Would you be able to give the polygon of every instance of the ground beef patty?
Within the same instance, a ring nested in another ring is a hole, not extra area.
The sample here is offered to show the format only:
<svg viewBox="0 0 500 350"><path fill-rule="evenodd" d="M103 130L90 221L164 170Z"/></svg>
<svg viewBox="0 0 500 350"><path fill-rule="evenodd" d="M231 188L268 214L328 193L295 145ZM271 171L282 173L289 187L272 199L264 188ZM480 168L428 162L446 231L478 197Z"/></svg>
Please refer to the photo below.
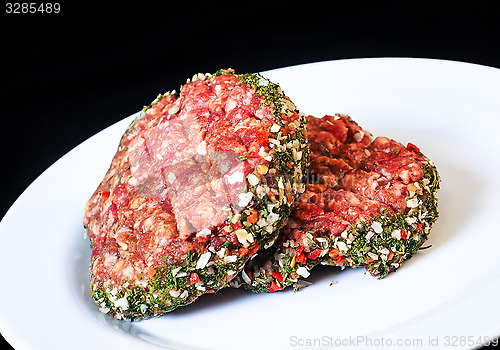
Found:
<svg viewBox="0 0 500 350"><path fill-rule="evenodd" d="M197 74L181 87L180 94L172 92L161 95L136 118L122 137L118 150L104 179L88 202L83 222L91 241L91 291L101 310L120 319L138 319L159 315L192 302L203 293L215 293L237 275L247 261L262 246L270 246L276 239L278 230L287 218L303 184L302 177L307 165L308 151L305 129L306 118L298 113L294 106L277 85L257 74L235 74L233 70L222 70L213 75Z"/></svg>
<svg viewBox="0 0 500 350"><path fill-rule="evenodd" d="M276 245L269 249L259 252L255 258L248 262L240 277L232 282L234 287L242 283L243 287L258 292L274 292L292 284L298 289L308 284L299 277L308 277L312 268L318 264L357 267L364 266L370 274L382 278L399 267L404 260L411 257L428 237L430 230L438 215L436 191L439 187L439 177L435 167L411 142L406 146L385 137L379 137L372 141L371 135L362 129L346 114L320 118L308 117L308 136L311 153L307 186L285 227L281 231Z"/></svg>

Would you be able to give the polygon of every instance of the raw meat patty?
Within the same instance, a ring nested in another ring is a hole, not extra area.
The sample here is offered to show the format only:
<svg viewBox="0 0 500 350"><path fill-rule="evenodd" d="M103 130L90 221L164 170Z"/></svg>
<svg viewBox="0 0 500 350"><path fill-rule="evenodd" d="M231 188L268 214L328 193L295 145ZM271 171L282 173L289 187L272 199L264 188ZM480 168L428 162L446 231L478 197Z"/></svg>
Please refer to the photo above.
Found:
<svg viewBox="0 0 500 350"><path fill-rule="evenodd" d="M91 241L91 291L101 310L117 318L134 320L159 315L192 302L203 293L214 293L231 281L260 247L272 245L300 191L305 189L301 180L307 164L308 150L305 129L306 117L298 114L295 107L277 85L257 74L235 74L233 70L222 70L214 74L197 74L181 87L180 94L172 92L161 95L136 118L122 137L118 150L103 180L88 202L83 222Z"/></svg>
<svg viewBox="0 0 500 350"><path fill-rule="evenodd" d="M308 136L311 152L307 186L285 227L281 231L277 243L269 249L261 251L247 265L239 278L231 282L236 288L240 285L256 292L274 292L293 284L296 290L306 286L307 282L298 278L308 277L312 268L318 264L357 267L365 267L370 274L383 278L390 272L400 267L402 262L411 257L428 237L430 230L438 215L436 191L439 187L439 177L435 167L411 142L406 146L385 137L379 137L372 141L372 136L345 114L320 118L308 117Z"/></svg>

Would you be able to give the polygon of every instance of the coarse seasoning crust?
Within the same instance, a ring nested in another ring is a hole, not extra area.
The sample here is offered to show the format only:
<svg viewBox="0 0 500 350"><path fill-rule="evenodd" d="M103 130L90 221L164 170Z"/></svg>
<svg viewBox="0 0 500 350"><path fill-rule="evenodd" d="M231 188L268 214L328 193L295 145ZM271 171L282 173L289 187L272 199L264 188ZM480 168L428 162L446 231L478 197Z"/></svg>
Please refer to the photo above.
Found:
<svg viewBox="0 0 500 350"><path fill-rule="evenodd" d="M410 143L406 147L388 138L378 138L372 141L371 134L363 130L348 116L337 115L317 119L309 116L309 142L311 150L311 164L307 178L308 184L286 226L282 229L276 245L266 251L262 251L253 259L249 261L239 277L231 283L256 292L274 292L293 284L296 291L310 284L304 278L308 277L312 268L318 264L346 267L365 267L370 274L381 278L400 267L403 261L409 258L421 248L438 216L437 196L440 180L435 165L422 154L416 146Z"/></svg>
<svg viewBox="0 0 500 350"><path fill-rule="evenodd" d="M214 293L228 284L259 249L272 245L298 197L304 189L302 178L306 168L309 152L305 131L306 119L277 85L258 74L236 74L231 68L212 74L196 74L182 86L179 93L174 91L159 95L131 124L123 136L119 148L105 177L87 204L84 223L91 241L91 291L102 312L110 314L119 319L134 320L160 315L191 302L204 293Z"/></svg>

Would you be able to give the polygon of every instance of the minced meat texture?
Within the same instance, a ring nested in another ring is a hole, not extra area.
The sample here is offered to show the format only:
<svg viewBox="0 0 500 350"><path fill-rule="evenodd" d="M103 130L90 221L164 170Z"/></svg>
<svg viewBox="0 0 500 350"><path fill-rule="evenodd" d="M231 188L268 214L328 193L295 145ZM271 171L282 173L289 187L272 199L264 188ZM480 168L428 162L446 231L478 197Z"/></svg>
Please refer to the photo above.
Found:
<svg viewBox="0 0 500 350"><path fill-rule="evenodd" d="M292 284L299 289L308 283L298 279L308 277L312 268L318 264L357 267L365 267L370 274L381 278L400 267L402 262L411 257L428 237L430 230L438 215L436 191L439 187L439 177L435 167L411 142L406 146L385 137L378 137L374 141L368 132L364 131L346 114L320 118L308 117L308 136L311 152L306 189L281 232L275 245L267 250L262 251L248 263L239 279L233 281L233 287L242 284L244 288L256 291L274 292Z"/></svg>
<svg viewBox="0 0 500 350"><path fill-rule="evenodd" d="M257 74L236 74L231 70L222 70L213 75L197 74L181 87L181 93L170 92L160 96L136 118L122 137L118 150L105 177L88 202L83 222L91 241L91 291L101 310L120 319L138 319L159 315L191 302L203 293L214 293L233 279L260 247L271 245L303 186L302 176L307 164L308 150L305 132L305 119L277 85Z"/></svg>

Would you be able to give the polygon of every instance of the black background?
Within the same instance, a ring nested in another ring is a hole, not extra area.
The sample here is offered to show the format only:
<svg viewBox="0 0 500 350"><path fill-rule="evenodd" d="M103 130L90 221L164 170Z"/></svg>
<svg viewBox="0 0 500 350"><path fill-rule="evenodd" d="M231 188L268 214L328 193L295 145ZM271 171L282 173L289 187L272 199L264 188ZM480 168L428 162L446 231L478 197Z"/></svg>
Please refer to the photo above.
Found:
<svg viewBox="0 0 500 350"><path fill-rule="evenodd" d="M7 14L4 1L0 10L1 65L0 86L1 117L0 162L2 191L0 197L0 217L4 216L8 209L30 183L57 159L100 130L136 112L162 92L178 88L187 78L198 72L213 72L221 68L233 67L238 72L256 72L292 65L319 61L363 57L421 57L462 61L500 68L500 13L494 5L496 1L438 2L357 2L352 1L281 3L251 1L241 5L210 1L190 3L186 1L176 4L172 2L122 2L115 6L72 1L62 2L60 14Z"/></svg>

